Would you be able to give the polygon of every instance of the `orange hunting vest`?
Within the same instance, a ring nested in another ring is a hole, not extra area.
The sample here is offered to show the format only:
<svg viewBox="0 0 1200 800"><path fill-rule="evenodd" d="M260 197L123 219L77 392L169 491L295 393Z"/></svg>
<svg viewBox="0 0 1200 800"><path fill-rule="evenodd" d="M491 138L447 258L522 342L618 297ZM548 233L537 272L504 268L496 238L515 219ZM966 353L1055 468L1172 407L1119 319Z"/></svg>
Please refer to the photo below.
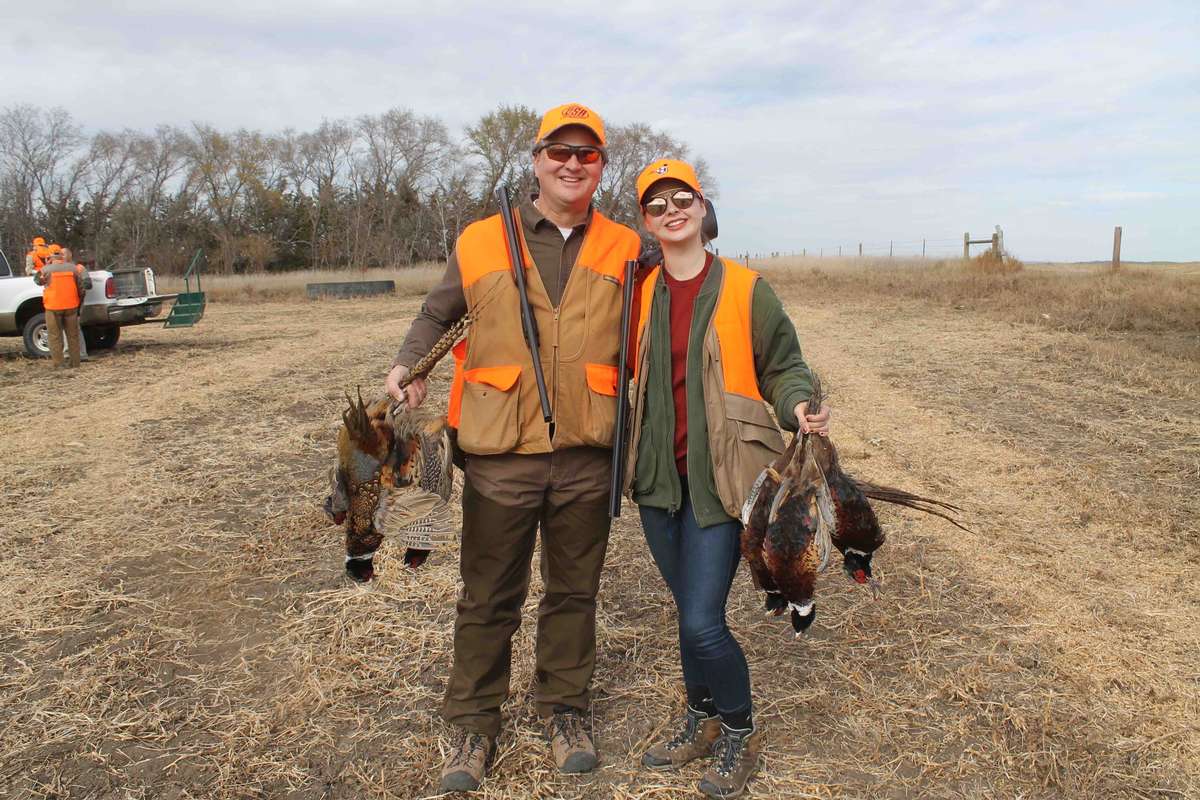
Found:
<svg viewBox="0 0 1200 800"><path fill-rule="evenodd" d="M735 519L740 516L741 507L763 467L784 450L783 439L759 389L754 361L752 323L753 293L759 274L734 261L721 258L722 274L720 293L704 339L701 368L709 451L715 487L726 513ZM637 331L637 358L635 362L631 432L625 477L626 492L630 491L635 473L647 387L638 377L648 366L649 348L644 336L652 307L654 288L661 272L661 265L648 274L642 289Z"/></svg>
<svg viewBox="0 0 1200 800"><path fill-rule="evenodd" d="M748 269L735 261L721 259L724 271L719 299L710 324L716 335L720 350L724 390L752 399L762 401L756 377L752 344L751 310L754 286L759 276L757 272ZM658 266L649 273L642 288L641 303L637 327L637 340L639 344L639 356L635 362L635 381L641 364L642 335L650 313L655 285L660 276L662 267Z"/></svg>
<svg viewBox="0 0 1200 800"><path fill-rule="evenodd" d="M43 308L48 311L63 311L77 309L80 304L80 300L76 274L83 271L83 267L79 265L74 265L65 262L49 264L42 268L43 274L49 277L43 292Z"/></svg>
<svg viewBox="0 0 1200 800"><path fill-rule="evenodd" d="M619 324L624 262L638 257L641 241L633 231L593 211L580 251L557 308L552 306L538 271L522 237L529 302L539 329L541 363L554 420L553 436L542 415L529 349L524 341L518 293L508 262L506 238L499 214L469 225L457 240L456 251L467 308L473 319L466 340L453 350L456 367L448 417L450 424L458 429L458 444L465 452L480 455L504 453L540 453L577 446L611 447L615 420Z"/></svg>

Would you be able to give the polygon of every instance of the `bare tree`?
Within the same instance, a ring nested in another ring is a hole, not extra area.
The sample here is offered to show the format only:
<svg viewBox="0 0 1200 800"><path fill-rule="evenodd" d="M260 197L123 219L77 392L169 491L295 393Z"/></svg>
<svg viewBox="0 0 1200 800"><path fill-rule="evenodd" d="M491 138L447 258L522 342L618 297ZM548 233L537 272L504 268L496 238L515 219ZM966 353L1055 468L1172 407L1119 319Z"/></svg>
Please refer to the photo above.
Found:
<svg viewBox="0 0 1200 800"><path fill-rule="evenodd" d="M535 186L530 153L539 118L531 108L502 104L465 129L461 144L454 141L441 121L401 107L351 120L325 120L312 131L271 133L243 130L227 132L199 123L186 132L165 125L148 134L132 131L84 133L65 110L21 105L0 110L0 242L11 255L20 255L32 235L43 235L108 260L136 264L145 261L166 272L183 270L196 248L205 249L217 270L260 270L294 266L341 267L403 264L422 259L447 258L461 228L493 207L492 191L503 183L522 197ZM633 188L637 173L651 160L662 156L688 157L688 146L665 133L637 124L609 127L609 160L596 199L598 207L619 221L636 224L638 217ZM716 193L702 159L694 160L708 196Z"/></svg>
<svg viewBox="0 0 1200 800"><path fill-rule="evenodd" d="M492 193L502 182L515 189L523 196L534 184L530 153L541 117L534 111L524 105L512 106L501 105L481 118L478 123L466 129L468 154L475 157L479 163L478 186L480 190L478 212L481 216L492 203Z"/></svg>
<svg viewBox="0 0 1200 800"><path fill-rule="evenodd" d="M43 109L25 103L0 112L0 145L6 165L17 177L17 185L28 190L28 196L24 201L30 219L39 218L50 236L65 241L69 239L79 224L77 189L87 165L86 159L75 157L83 140L81 130L64 108Z"/></svg>
<svg viewBox="0 0 1200 800"><path fill-rule="evenodd" d="M101 244L111 216L120 202L127 200L127 193L137 177L138 167L138 152L141 145L141 137L133 131L127 130L117 134L101 132L92 137L85 159L86 169L83 173L83 190L85 194L88 223L87 231L92 257L99 262L105 257Z"/></svg>
<svg viewBox="0 0 1200 800"><path fill-rule="evenodd" d="M269 145L260 133L242 130L226 135L209 126L196 124L186 150L191 179L202 197L216 225L221 248L221 266L226 271L231 271L238 259L238 237L244 227L239 211L245 202L248 185L253 182L261 185L265 164L269 156Z"/></svg>

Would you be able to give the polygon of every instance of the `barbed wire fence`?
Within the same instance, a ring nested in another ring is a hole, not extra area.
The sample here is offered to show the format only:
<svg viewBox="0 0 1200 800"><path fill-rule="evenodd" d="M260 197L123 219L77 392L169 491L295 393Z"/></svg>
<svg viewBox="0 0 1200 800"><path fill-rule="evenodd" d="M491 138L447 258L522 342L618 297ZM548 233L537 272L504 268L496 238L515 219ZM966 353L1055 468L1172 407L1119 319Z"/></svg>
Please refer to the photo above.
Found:
<svg viewBox="0 0 1200 800"><path fill-rule="evenodd" d="M859 258L876 260L880 258L926 259L941 260L966 257L966 244L987 243L1003 248L1002 230L996 225L996 234L987 240L972 240L967 233L960 237L932 238L925 237L908 239L870 240L846 242L831 241L814 243L797 249L762 251L740 251L732 255L740 259L761 259L787 257L808 258Z"/></svg>

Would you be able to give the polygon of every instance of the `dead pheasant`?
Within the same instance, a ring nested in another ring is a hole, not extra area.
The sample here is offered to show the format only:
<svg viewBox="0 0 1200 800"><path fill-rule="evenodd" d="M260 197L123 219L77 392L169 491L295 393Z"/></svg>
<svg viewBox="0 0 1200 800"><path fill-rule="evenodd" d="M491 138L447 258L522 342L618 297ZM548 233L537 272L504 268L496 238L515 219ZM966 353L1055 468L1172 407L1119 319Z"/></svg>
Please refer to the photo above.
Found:
<svg viewBox="0 0 1200 800"><path fill-rule="evenodd" d="M448 504L452 483L451 447L444 418L413 412L392 415L390 398L380 398L366 405L359 394L357 402L350 399L338 437L337 461L331 473L332 490L324 505L331 521L346 528L346 572L357 581L369 581L373 576L373 556L385 537L391 536L405 546L404 564L413 568L422 565L433 548L447 542L455 529Z"/></svg>
<svg viewBox="0 0 1200 800"><path fill-rule="evenodd" d="M433 547L449 539L453 527L447 504L452 484L452 432L442 418L425 411L408 411L406 406L387 397L365 404L359 391L357 403L346 396L350 407L342 413L343 425L338 434L336 463L330 473L331 491L323 506L332 523L346 526L346 570L351 578L364 582L374 577L373 556L386 535L396 536L406 547L404 563L413 569L424 563ZM468 314L451 326L428 353L415 364L400 388L426 375L467 331L472 319Z"/></svg>
<svg viewBox="0 0 1200 800"><path fill-rule="evenodd" d="M941 517L964 529L948 512L961 511L958 507L900 490L855 479L842 470L834 443L827 437L810 434L795 437L786 451L762 472L743 508L742 550L757 586L767 591L766 608L776 616L790 608L792 626L798 637L815 619L814 589L817 575L827 564L831 544L843 554L843 570L854 583L865 584L877 595L879 586L870 569L873 555L886 539L868 499L895 503ZM809 406L818 409L822 400L820 383L814 374L814 390Z"/></svg>

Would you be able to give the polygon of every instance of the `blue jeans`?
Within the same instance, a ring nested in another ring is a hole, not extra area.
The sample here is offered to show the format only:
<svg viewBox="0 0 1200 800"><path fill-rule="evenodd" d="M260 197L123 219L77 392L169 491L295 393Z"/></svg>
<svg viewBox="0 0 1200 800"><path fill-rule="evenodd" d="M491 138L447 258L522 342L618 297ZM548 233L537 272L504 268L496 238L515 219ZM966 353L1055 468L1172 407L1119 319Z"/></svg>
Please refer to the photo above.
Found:
<svg viewBox="0 0 1200 800"><path fill-rule="evenodd" d="M678 611L679 636L683 676L687 687L706 687L718 711L723 717L750 712L751 692L748 666L743 652L726 624L726 602L740 559L740 524L733 522L703 528L697 523L685 482L681 510L674 516L659 508L639 506L639 512L650 551L674 598Z"/></svg>

